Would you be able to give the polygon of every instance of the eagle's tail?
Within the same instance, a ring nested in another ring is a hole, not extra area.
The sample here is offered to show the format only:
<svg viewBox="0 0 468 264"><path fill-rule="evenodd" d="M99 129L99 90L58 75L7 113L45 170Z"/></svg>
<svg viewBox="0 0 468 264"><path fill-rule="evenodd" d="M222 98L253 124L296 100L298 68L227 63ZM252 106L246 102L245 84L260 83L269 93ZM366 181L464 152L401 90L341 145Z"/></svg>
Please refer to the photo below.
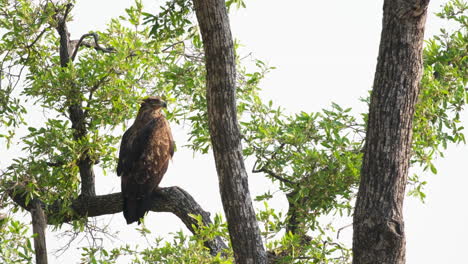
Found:
<svg viewBox="0 0 468 264"><path fill-rule="evenodd" d="M145 215L149 210L150 199L145 198L143 199L134 199L124 198L123 211L127 224L130 224L134 222L138 222L138 224L142 224L141 223L140 219L144 217Z"/></svg>
<svg viewBox="0 0 468 264"><path fill-rule="evenodd" d="M147 196L140 200L139 201L137 213L139 216L138 220L139 219L144 217L146 213L150 211L151 197L149 194L148 196ZM138 224L140 224L140 221L138 221Z"/></svg>

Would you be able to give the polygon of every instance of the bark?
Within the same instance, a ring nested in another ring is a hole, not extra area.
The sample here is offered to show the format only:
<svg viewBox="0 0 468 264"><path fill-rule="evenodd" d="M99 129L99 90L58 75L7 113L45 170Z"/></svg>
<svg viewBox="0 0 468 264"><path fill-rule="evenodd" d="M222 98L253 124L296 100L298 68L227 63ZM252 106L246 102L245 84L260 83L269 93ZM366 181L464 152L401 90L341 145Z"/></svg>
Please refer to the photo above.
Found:
<svg viewBox="0 0 468 264"><path fill-rule="evenodd" d="M195 11L199 24L204 46L207 75L207 96L209 129L218 176L222 201L227 220L236 262L244 264L255 263L266 263L267 259L260 234L248 187L248 180L241 148L241 139L237 119L237 114L235 98L235 79L236 75L233 42L224 0L194 0Z"/></svg>
<svg viewBox="0 0 468 264"><path fill-rule="evenodd" d="M297 195L297 191L292 191L286 195L288 202L289 207L286 216L287 221L286 222L286 233L291 232L292 234L299 235L302 239L306 235L307 231L305 227L304 220L305 216L308 212L307 206L304 205L306 198L301 198L295 202L295 196Z"/></svg>
<svg viewBox="0 0 468 264"><path fill-rule="evenodd" d="M48 208L45 211L45 218L44 223L56 225L85 217L94 217L104 215L120 213L123 209L123 200L121 192L117 193L90 197L82 196L78 199L72 202L71 208L73 213L72 215L65 216L61 213L63 210L60 200L51 205L47 205L37 200L33 203L26 204L24 186L17 186L8 193L16 203L32 213L36 211L36 215L39 210L35 210L35 204L39 204L39 209ZM157 189L153 195L151 211L158 212L167 212L172 213L179 217L190 231L194 232L194 226L198 227L197 221L188 215L201 215L204 226L212 224L209 213L203 210L201 206L197 203L191 195L181 188L175 186ZM215 255L224 249L228 249L226 245L220 237L216 237L214 240L205 242L205 246L209 249L211 254ZM33 225L36 218L33 214Z"/></svg>
<svg viewBox="0 0 468 264"><path fill-rule="evenodd" d="M377 65L369 111L368 124L360 184L354 216L353 263L405 263L405 243L404 224L402 210L410 158L412 135L412 124L415 105L419 92L419 85L422 73L422 50L424 30L428 0L414 0L410 1L396 0L384 0L384 6L383 25Z"/></svg>
<svg viewBox="0 0 468 264"><path fill-rule="evenodd" d="M72 57L76 56L76 52L79 48L75 41L71 41L66 22L69 13L73 5L68 4L62 14L56 14L57 23L57 27L56 29L60 37L60 63L63 68L67 67L72 61ZM65 89L70 89L70 97L67 98L69 106L68 110L69 112L69 118L72 124L72 129L75 131L73 136L75 140L79 140L86 136L87 132L86 123L86 116L82 106L82 100L80 96L76 96L81 93L81 89L78 87L68 87ZM96 196L95 185L95 176L93 168L94 163L90 158L88 153L83 153L78 161L81 183L81 196Z"/></svg>
<svg viewBox="0 0 468 264"><path fill-rule="evenodd" d="M31 204L32 208L30 209L32 220L33 232L35 235L34 240L34 244L36 260L36 264L48 264L47 256L46 241L45 234L45 230L47 226L47 222L42 206L41 208L41 204L38 200L34 200Z"/></svg>

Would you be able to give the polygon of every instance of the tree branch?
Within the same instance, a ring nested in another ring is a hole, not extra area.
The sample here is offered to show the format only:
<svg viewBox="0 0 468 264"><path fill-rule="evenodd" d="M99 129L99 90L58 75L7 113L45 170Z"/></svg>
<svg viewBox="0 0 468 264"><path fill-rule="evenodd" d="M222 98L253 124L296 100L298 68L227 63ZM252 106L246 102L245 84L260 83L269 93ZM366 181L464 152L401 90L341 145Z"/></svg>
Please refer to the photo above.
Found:
<svg viewBox="0 0 468 264"><path fill-rule="evenodd" d="M67 28L66 20L72 6L71 4L67 4L63 17L58 14L56 15L57 23L56 29L60 36L60 66L66 68L71 61L71 55L73 48L73 44L70 40L70 34ZM72 128L74 131L74 139L78 140L86 136L87 130L84 113L80 96L68 97L67 100L69 114L69 118L72 124ZM94 163L87 152L84 152L78 163L81 180L81 196L95 196L95 176L93 168ZM81 92L79 88L73 82L70 88L73 94L80 94Z"/></svg>
<svg viewBox="0 0 468 264"><path fill-rule="evenodd" d="M45 32L50 28L48 27L47 27L43 29L37 37L33 40L31 44L27 45L26 48L29 49L33 47L40 39Z"/></svg>
<svg viewBox="0 0 468 264"><path fill-rule="evenodd" d="M67 4L63 16L60 16L60 13L55 16L57 21L57 25L56 29L60 36L60 61L61 67L65 67L67 66L69 61L70 61L70 50L69 43L70 45L69 36L70 35L67 28L66 21L68 15L71 9L72 5L73 4ZM56 11L59 12L61 11Z"/></svg>
<svg viewBox="0 0 468 264"><path fill-rule="evenodd" d="M99 38L97 34L93 32L94 33L89 33L82 35L80 39L77 42L76 40L72 41L70 41L74 44L74 48L73 53L71 57L72 62L75 58L80 47L80 46L84 46L93 48L99 51L101 51L105 53L112 53L116 51L113 47L109 47L105 48L99 45ZM89 37L92 36L94 40L94 44L89 43L84 41L85 38Z"/></svg>
<svg viewBox="0 0 468 264"><path fill-rule="evenodd" d="M65 22L68 16L70 11L72 10L70 9L74 6L73 5L72 3L68 3L66 6L65 12L63 18L63 22Z"/></svg>
<svg viewBox="0 0 468 264"><path fill-rule="evenodd" d="M270 161L274 159L280 150L282 150L286 143L281 143L280 145L274 152L269 159L264 155L262 155L267 161L265 165L260 168L257 168L257 160L254 165L252 171L252 173L258 173L262 172L267 174L272 177L284 183L288 183L293 185L297 185L298 183L294 181L286 179L286 178L280 176L267 168L268 164L269 166Z"/></svg>
<svg viewBox="0 0 468 264"><path fill-rule="evenodd" d="M48 224L58 224L75 220L82 218L93 217L118 213L122 211L123 207L123 202L121 192L91 197L83 196L73 201L70 207L74 214L63 217L62 212L61 201L58 201L51 205L47 205L39 201L45 213ZM203 225L208 225L212 224L209 213L203 210L201 206L196 202L192 196L180 187L174 186L157 189L153 194L151 206L151 211L158 212L167 212L175 214L186 226L194 234L194 226L198 227L197 220L189 215L202 215ZM33 209L32 203L27 204L25 197L24 186L17 185L14 190L12 187L9 192L10 197L20 206L29 212ZM205 242L205 246L210 249L210 254L215 255L228 247L220 237L216 237L214 240Z"/></svg>
<svg viewBox="0 0 468 264"><path fill-rule="evenodd" d="M94 92L109 79L109 74L106 74L104 77L100 78L94 86L89 90L89 94L87 104L84 113L84 117L87 118L88 116L89 110L91 106L91 102ZM96 162L95 164L97 164Z"/></svg>
<svg viewBox="0 0 468 264"><path fill-rule="evenodd" d="M265 173L274 178L284 183L288 183L293 185L297 185L298 183L294 181L289 180L278 175L272 171L264 167L257 169L256 170L254 166L254 168L252 171L252 173L257 173L261 172Z"/></svg>

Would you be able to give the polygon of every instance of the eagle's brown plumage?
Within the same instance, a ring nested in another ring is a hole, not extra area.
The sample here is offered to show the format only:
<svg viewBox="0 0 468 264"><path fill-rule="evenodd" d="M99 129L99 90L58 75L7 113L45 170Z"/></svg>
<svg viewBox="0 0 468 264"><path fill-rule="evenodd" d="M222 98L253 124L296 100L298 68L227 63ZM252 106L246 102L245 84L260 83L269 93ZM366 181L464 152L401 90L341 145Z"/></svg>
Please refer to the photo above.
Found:
<svg viewBox="0 0 468 264"><path fill-rule="evenodd" d="M136 221L140 224L140 220L149 210L152 192L157 188L168 167L169 162L173 155L174 151L174 144L169 124L161 112L161 107L166 107L166 103L155 95L143 100L136 118L133 124L124 134L122 138L117 169L117 175L121 177L121 185L124 204L123 209L124 216L128 224L132 223Z"/></svg>

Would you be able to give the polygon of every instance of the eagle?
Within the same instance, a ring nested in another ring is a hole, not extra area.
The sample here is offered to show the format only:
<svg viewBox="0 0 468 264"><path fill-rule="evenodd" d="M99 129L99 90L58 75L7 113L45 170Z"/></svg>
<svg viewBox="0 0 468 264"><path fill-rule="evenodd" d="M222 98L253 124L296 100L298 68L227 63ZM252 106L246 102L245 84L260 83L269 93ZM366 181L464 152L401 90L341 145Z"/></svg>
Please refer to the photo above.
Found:
<svg viewBox="0 0 468 264"><path fill-rule="evenodd" d="M142 101L140 108L134 122L123 135L120 148L117 169L117 175L121 177L121 185L123 200L123 213L128 225L134 222L142 223L139 221L150 209L151 199L153 191L157 188L168 168L169 161L171 160L174 153L174 143L169 123L161 112L161 109L168 106L159 96L150 96Z"/></svg>

